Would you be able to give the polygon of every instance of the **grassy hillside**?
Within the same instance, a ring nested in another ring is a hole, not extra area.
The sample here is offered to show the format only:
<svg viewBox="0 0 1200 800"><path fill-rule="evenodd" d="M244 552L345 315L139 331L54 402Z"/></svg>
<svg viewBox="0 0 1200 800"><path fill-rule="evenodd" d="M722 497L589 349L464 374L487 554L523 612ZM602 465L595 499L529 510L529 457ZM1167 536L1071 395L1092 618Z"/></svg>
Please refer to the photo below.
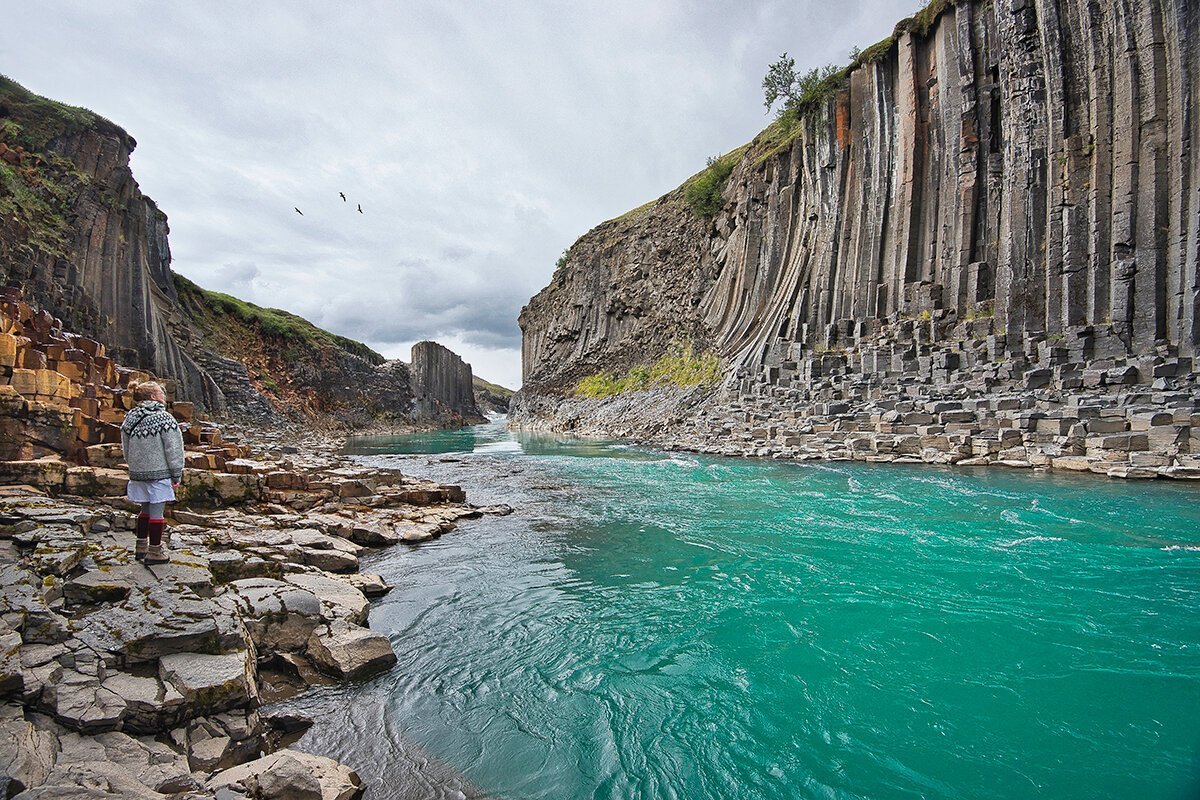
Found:
<svg viewBox="0 0 1200 800"><path fill-rule="evenodd" d="M260 307L227 294L204 289L181 275L174 274L175 284L180 303L189 316L207 335L220 341L227 340L228 349L236 350L238 340L245 340L245 335L235 335L239 328L250 329L261 338L275 340L284 345L299 345L318 348L338 348L361 358L374 365L382 364L386 358L362 343L321 329L299 316L280 309Z"/></svg>

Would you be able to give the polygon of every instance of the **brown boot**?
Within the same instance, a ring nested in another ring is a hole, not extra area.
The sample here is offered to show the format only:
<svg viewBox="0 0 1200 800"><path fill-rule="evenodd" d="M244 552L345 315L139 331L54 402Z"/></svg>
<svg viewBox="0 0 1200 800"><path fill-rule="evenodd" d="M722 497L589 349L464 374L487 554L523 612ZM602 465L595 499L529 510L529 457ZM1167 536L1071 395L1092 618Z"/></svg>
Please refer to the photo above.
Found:
<svg viewBox="0 0 1200 800"><path fill-rule="evenodd" d="M139 514L136 521L135 534L136 539L135 548L135 559L140 560L144 560L149 540L149 516L144 514Z"/></svg>
<svg viewBox="0 0 1200 800"><path fill-rule="evenodd" d="M157 545L149 545L147 551L144 562L148 566L165 564L170 562L169 553L161 544Z"/></svg>
<svg viewBox="0 0 1200 800"><path fill-rule="evenodd" d="M148 532L149 536L149 544L144 561L145 565L164 564L170 562L169 554L163 546L163 531L165 527L165 521L161 519L149 520Z"/></svg>

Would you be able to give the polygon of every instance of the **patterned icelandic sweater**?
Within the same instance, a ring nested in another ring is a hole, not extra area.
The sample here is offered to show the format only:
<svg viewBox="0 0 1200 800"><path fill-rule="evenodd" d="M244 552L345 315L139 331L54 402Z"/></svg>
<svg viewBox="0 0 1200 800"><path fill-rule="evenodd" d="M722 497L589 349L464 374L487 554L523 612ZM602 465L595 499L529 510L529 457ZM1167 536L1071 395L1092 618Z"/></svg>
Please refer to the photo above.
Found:
<svg viewBox="0 0 1200 800"><path fill-rule="evenodd" d="M127 413L121 428L122 447L129 470L130 481L151 481L170 479L174 484L181 481L184 462L184 447L179 425L161 402L145 400Z"/></svg>

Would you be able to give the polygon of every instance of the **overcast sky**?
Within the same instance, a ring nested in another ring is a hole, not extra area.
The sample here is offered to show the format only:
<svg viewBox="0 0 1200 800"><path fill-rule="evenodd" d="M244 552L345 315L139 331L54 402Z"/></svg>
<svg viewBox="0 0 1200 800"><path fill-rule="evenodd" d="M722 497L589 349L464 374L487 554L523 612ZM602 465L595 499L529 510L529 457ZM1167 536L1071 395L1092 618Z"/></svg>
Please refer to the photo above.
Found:
<svg viewBox="0 0 1200 800"><path fill-rule="evenodd" d="M412 342L431 337L471 361L476 374L514 388L520 383L520 334L515 318L526 301L547 283L560 252L590 228L673 189L714 155L744 144L766 124L760 82L768 64L786 49L802 67L847 60L849 48L876 42L921 4L918 0L801 0L739 3L608 0L601 2L394 2L354 0L315 2L165 2L161 0L43 0L11 4L4 12L0 70L38 94L94 110L128 130L139 141L132 163L136 180L169 216L174 270L209 288L300 314L319 325L407 361Z"/></svg>

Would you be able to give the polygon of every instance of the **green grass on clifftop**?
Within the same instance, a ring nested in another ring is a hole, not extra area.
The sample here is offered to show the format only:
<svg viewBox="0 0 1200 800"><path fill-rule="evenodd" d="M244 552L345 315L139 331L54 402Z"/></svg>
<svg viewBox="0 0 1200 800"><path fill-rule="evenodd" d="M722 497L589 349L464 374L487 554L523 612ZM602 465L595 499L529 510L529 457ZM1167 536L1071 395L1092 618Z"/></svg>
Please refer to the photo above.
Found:
<svg viewBox="0 0 1200 800"><path fill-rule="evenodd" d="M34 94L6 76L0 74L0 124L16 126L8 132L13 136L11 143L36 152L44 150L51 141L62 136L69 135L94 127L101 123L116 128L115 124L87 109L62 103Z"/></svg>
<svg viewBox="0 0 1200 800"><path fill-rule="evenodd" d="M656 386L674 386L681 387L716 386L721 376L719 357L711 353L694 354L692 346L674 342L668 352L648 367L636 367L620 377L614 372L603 372L588 376L579 381L575 389L576 394L595 399L600 399L632 391L643 391Z"/></svg>
<svg viewBox="0 0 1200 800"><path fill-rule="evenodd" d="M478 376L473 376L473 388L478 391L487 391L501 397L508 398L515 394L514 390L502 386L488 381Z"/></svg>
<svg viewBox="0 0 1200 800"><path fill-rule="evenodd" d="M0 217L17 220L28 229L28 245L35 250L59 257L65 256L71 232L68 218L71 206L87 179L72 163L49 147L53 141L102 124L118 132L117 126L88 110L60 103L34 94L6 76L0 75L0 141L7 152L0 162Z"/></svg>
<svg viewBox="0 0 1200 800"><path fill-rule="evenodd" d="M255 328L262 336L317 347L336 347L361 357L373 364L382 364L386 358L360 342L322 330L300 316L278 309L261 307L226 294L204 289L181 275L175 274L174 279L180 302L196 322L208 330L218 330L223 317L231 318L244 325Z"/></svg>

